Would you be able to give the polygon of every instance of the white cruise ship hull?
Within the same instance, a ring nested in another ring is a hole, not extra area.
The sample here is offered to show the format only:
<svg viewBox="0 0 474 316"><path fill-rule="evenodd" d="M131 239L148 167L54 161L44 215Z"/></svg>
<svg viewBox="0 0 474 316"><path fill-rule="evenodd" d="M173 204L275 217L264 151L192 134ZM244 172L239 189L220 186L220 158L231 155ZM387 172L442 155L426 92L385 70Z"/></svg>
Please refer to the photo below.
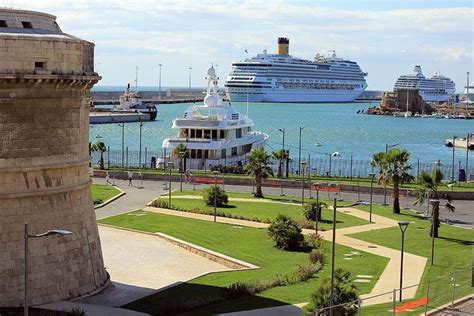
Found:
<svg viewBox="0 0 474 316"><path fill-rule="evenodd" d="M235 91L231 88L228 88L226 92L229 99L233 102L257 102L288 103L337 103L352 102L361 95L364 90L363 89L355 90L318 90L296 89L289 91L286 89L263 89L259 90L255 89L250 89L249 94L245 91Z"/></svg>

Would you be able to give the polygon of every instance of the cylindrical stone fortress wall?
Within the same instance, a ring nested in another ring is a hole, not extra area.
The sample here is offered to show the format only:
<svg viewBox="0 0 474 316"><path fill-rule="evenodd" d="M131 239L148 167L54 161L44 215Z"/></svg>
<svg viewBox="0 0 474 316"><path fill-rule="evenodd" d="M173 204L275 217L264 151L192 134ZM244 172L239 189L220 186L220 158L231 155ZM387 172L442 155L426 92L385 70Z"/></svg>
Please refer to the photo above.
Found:
<svg viewBox="0 0 474 316"><path fill-rule="evenodd" d="M14 35L0 32L0 55L13 47L15 54L7 54L8 62L0 66L0 307L14 307L23 305L24 284L23 279L23 225L28 222L31 235L54 229L64 229L72 231L73 235L62 237L52 236L29 239L29 287L30 304L38 304L77 297L90 293L106 285L108 278L104 268L100 242L90 190L90 180L88 171L89 155L88 150L90 89L100 78L93 70L93 44L64 35L30 38L27 29L25 34ZM46 60L45 69L34 70L38 58ZM1 9L0 17L14 14L22 11ZM54 18L40 14L37 20L54 22ZM34 18L34 12L29 12L21 18L29 17ZM47 66L60 65L48 70ZM64 59L65 55L73 57Z"/></svg>

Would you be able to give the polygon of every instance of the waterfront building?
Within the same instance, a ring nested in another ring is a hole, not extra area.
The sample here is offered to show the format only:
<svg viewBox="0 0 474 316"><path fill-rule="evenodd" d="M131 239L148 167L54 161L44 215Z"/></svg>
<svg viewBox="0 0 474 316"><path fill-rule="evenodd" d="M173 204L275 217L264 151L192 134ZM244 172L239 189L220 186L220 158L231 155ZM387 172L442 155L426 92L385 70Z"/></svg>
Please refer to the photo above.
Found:
<svg viewBox="0 0 474 316"><path fill-rule="evenodd" d="M267 54L266 50L261 54L243 61L233 63L231 71L225 83L225 87L228 97L232 101L271 102L283 102L287 103L298 102L351 102L359 96L368 87L365 78L367 74L362 71L356 62L338 57L334 50L327 56L317 54L313 61L297 58L289 55L289 38L279 38L277 54Z"/></svg>
<svg viewBox="0 0 474 316"><path fill-rule="evenodd" d="M236 111L234 107L222 101L222 95L218 85L218 79L214 67L210 67L207 72L207 78L208 82L207 93L204 99L204 105L194 105L189 107L182 116L173 120L173 129L178 129L177 137L169 137L164 140L162 147L169 153L171 161L177 162L179 155L173 151L180 143L187 146L187 160L191 169L204 169L214 165L244 164L245 156L253 149L262 146L268 137L265 133L252 131L254 123L250 118Z"/></svg>
<svg viewBox="0 0 474 316"><path fill-rule="evenodd" d="M415 89L419 90L419 93L426 102L446 102L455 94L455 83L449 78L438 73L427 79L422 72L421 66L417 65L413 69L413 74L405 75L400 76L395 83L394 87L394 91L401 89Z"/></svg>
<svg viewBox="0 0 474 316"><path fill-rule="evenodd" d="M70 230L73 234L65 237L50 236L30 239L28 253L30 270L28 274L29 304L34 305L79 297L96 291L108 285L109 279L104 267L101 247L91 195L89 169L89 153L88 149L90 88L101 79L94 69L94 44L62 32L54 16L38 12L0 8L0 229L0 307L23 307L24 288L24 223L28 222L31 235L54 229Z"/></svg>

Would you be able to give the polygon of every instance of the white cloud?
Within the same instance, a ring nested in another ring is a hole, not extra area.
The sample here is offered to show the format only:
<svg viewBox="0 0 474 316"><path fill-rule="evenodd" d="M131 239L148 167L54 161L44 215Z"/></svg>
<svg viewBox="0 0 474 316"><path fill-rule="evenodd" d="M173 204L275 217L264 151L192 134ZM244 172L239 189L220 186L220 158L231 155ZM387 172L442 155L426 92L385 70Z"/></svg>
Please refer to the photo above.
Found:
<svg viewBox="0 0 474 316"><path fill-rule="evenodd" d="M33 0L4 0L2 5L42 11L57 15L58 22L64 31L94 42L105 83L118 84L124 80L117 69L116 63L120 62L120 69L127 68L133 69L138 60L143 61L143 80L155 81L154 74L147 77L146 69L155 67L159 60L174 69L185 69L192 63L194 72L204 71L212 60L220 65L221 78L230 68L231 61L245 57L242 50L247 49L253 54L267 48L269 52L274 51L277 36L289 36L291 43L290 52L300 57L313 58L316 52L325 49L336 49L345 57L357 61L365 69L372 69L368 79L371 88L391 88L391 78L399 73L387 76L381 64L390 65L396 64L408 70L419 61L443 67L460 78L467 69L472 68L472 23L473 9L469 7L435 8L405 9L379 10L323 7L316 4L279 1L159 1L147 0L136 2L121 0L89 1ZM187 82L182 76L169 73L169 85L183 85Z"/></svg>

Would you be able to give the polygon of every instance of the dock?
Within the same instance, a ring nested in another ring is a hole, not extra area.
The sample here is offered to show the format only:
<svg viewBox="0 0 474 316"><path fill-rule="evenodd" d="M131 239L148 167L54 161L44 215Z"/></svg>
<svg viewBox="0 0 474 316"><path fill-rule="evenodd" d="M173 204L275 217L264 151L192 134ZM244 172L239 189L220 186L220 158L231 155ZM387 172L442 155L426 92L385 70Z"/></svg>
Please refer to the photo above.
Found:
<svg viewBox="0 0 474 316"><path fill-rule="evenodd" d="M105 124L118 123L141 122L145 122L150 121L150 115L145 113L137 112L124 112L120 113L108 111L106 112L91 112L89 115L89 124Z"/></svg>

